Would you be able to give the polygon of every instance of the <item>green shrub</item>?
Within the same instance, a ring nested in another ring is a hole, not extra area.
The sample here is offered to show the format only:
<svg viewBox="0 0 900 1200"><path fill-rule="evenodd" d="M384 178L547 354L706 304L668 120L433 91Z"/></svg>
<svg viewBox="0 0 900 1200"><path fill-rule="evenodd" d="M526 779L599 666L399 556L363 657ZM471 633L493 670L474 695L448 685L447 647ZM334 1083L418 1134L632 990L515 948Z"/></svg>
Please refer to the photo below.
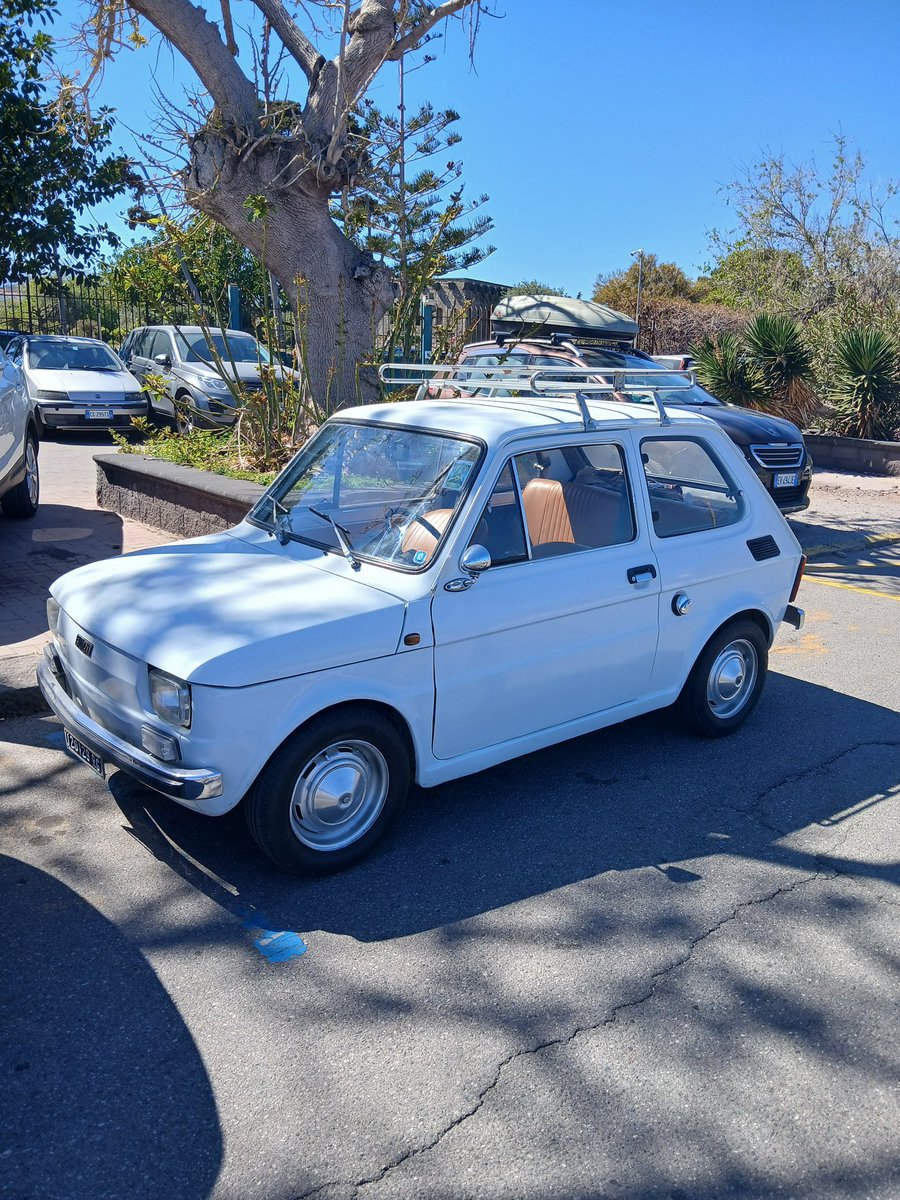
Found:
<svg viewBox="0 0 900 1200"><path fill-rule="evenodd" d="M839 340L835 349L833 382L829 397L835 408L834 428L837 433L853 437L890 440L900 434L900 387L896 344L888 334L876 329L857 329L846 332Z"/></svg>

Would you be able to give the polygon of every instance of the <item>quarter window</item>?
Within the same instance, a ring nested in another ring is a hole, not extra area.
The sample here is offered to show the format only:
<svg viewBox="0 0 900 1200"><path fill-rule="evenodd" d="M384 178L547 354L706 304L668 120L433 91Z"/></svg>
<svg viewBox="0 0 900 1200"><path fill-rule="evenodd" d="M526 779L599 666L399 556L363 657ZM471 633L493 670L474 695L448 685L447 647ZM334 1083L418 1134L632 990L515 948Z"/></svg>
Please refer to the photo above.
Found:
<svg viewBox="0 0 900 1200"><path fill-rule="evenodd" d="M643 439L641 446L654 531L659 537L668 537L730 525L740 520L744 512L744 503L737 485L700 442L694 440L670 438Z"/></svg>

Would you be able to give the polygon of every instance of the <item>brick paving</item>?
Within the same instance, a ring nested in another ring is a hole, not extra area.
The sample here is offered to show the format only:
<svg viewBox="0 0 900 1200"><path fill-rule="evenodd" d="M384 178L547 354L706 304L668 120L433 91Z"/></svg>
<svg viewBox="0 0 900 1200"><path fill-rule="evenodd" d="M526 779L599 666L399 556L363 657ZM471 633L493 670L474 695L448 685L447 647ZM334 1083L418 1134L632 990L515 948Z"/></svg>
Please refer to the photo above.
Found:
<svg viewBox="0 0 900 1200"><path fill-rule="evenodd" d="M13 520L0 514L0 660L38 653L47 639L46 602L49 585L63 572L85 563L177 540L171 535L96 507L94 453L108 453L115 448L107 434L60 435L58 440L43 441L40 448L41 498L37 515L32 520Z"/></svg>

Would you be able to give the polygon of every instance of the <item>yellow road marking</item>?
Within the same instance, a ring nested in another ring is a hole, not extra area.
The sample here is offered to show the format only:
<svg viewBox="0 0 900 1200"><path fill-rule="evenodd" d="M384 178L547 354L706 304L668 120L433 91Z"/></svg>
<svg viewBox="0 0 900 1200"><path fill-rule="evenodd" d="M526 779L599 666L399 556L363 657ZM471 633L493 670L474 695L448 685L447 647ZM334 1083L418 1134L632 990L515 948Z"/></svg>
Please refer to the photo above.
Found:
<svg viewBox="0 0 900 1200"><path fill-rule="evenodd" d="M900 593L886 593L881 591L817 577L809 573L805 573L803 577L803 583L815 583L832 587L900 602Z"/></svg>

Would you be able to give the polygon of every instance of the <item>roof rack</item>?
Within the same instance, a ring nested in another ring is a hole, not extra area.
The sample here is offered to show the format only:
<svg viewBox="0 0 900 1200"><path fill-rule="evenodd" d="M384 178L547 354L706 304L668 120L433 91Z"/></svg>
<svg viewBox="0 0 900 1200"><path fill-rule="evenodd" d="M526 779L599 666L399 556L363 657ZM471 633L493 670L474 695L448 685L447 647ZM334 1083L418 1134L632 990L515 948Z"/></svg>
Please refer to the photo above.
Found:
<svg viewBox="0 0 900 1200"><path fill-rule="evenodd" d="M379 378L385 383L398 386L418 384L415 400L426 399L431 385L454 389L459 400L477 399L475 394L485 388L496 388L528 390L538 396L565 398L571 396L576 402L585 430L592 430L597 427L588 407L588 398L600 395L622 397L626 402L639 396L651 398L661 426L671 423L658 391L689 390L695 383L693 372L640 368L605 369L596 367L586 368L565 365L558 368L515 366L434 365L430 364L390 363L379 367ZM517 397L493 397L515 401ZM655 378L648 384L648 374Z"/></svg>

